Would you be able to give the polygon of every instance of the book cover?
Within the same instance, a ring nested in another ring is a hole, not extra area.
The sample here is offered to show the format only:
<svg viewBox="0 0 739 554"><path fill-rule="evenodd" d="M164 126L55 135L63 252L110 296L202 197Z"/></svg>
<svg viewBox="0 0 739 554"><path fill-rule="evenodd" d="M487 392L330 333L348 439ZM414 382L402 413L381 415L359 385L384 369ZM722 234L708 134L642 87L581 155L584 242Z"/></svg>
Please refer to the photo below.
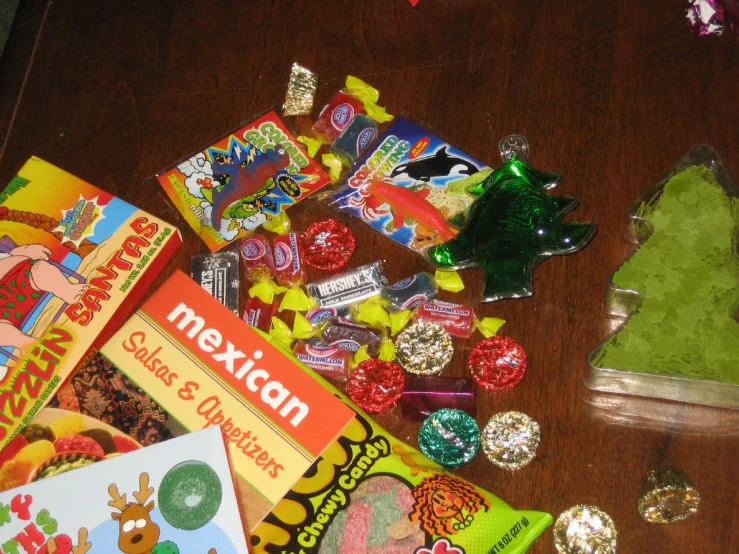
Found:
<svg viewBox="0 0 739 554"><path fill-rule="evenodd" d="M182 241L178 229L38 158L30 158L0 196L0 392L0 449L4 448L27 422L40 410L90 349L110 336L139 299Z"/></svg>
<svg viewBox="0 0 739 554"><path fill-rule="evenodd" d="M432 132L404 117L398 117L388 128L375 145L346 176L342 189L332 197L334 205L348 211L368 224L375 230L417 253L422 253L426 248L449 240L454 237L467 209L475 198L465 193L472 182L479 182L490 171L489 167L439 137Z"/></svg>
<svg viewBox="0 0 739 554"><path fill-rule="evenodd" d="M177 270L100 351L187 432L220 424L226 434L250 529L257 525L353 419L353 412L314 377L247 325L185 274Z"/></svg>
<svg viewBox="0 0 739 554"><path fill-rule="evenodd" d="M45 460L38 472L30 477L28 484L0 493L0 511L3 515L0 531L0 548L6 553L47 554L107 554L115 552L126 554L247 554L248 548L230 463L220 426L211 428L94 464L94 456L85 452L70 451ZM52 475L40 475L47 470L56 470Z"/></svg>
<svg viewBox="0 0 739 554"><path fill-rule="evenodd" d="M275 111L269 111L223 137L211 145L158 174L157 180L187 222L203 240L211 251L218 251L330 182L328 174L305 153Z"/></svg>

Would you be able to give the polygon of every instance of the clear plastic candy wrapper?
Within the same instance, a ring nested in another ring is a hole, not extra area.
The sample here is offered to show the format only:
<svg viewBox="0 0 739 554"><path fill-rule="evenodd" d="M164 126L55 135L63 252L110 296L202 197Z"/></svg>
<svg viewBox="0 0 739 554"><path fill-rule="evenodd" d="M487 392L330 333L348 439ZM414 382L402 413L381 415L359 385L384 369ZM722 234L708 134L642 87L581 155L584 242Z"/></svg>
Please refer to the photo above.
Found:
<svg viewBox="0 0 739 554"><path fill-rule="evenodd" d="M592 352L589 359L592 368L586 383L591 389L711 405L739 408L739 374L736 357L739 347L739 258L737 251L739 220L739 188L716 152L704 145L692 148L659 183L649 189L629 209L628 235L638 247L609 278L606 306L609 315L624 319L624 323Z"/></svg>

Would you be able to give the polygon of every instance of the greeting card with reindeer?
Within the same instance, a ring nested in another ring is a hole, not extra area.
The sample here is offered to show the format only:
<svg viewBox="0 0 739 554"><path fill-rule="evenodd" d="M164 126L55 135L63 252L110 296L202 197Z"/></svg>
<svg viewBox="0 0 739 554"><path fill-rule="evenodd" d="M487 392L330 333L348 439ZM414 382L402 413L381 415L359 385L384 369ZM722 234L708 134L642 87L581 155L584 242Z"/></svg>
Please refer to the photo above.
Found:
<svg viewBox="0 0 739 554"><path fill-rule="evenodd" d="M221 427L215 426L170 441L0 493L0 548L4 553L49 554L247 554L248 546Z"/></svg>
<svg viewBox="0 0 739 554"><path fill-rule="evenodd" d="M0 392L0 450L6 446L33 415L38 412L97 340L101 345L124 319L182 241L176 228L38 158L30 158L0 196Z"/></svg>
<svg viewBox="0 0 739 554"><path fill-rule="evenodd" d="M398 117L374 146L348 174L341 190L333 198L334 206L347 210L389 238L418 253L433 245L447 241L455 236L474 197L467 194L467 190L484 179L492 171L489 167L455 147L432 132L405 117Z"/></svg>
<svg viewBox="0 0 739 554"><path fill-rule="evenodd" d="M330 182L328 174L305 153L275 111L269 111L223 137L201 151L195 153L157 175L157 180L190 226L195 230L211 251L219 250Z"/></svg>

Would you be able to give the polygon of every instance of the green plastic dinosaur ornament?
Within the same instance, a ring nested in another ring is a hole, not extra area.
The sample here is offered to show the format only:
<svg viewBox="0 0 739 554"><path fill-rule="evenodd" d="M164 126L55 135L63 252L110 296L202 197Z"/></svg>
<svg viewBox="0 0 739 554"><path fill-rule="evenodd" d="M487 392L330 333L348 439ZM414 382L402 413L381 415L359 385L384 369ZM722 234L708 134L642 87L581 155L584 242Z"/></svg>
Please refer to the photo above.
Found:
<svg viewBox="0 0 739 554"><path fill-rule="evenodd" d="M481 301L488 302L501 299L532 296L532 269L549 256L573 253L584 247L594 235L597 228L594 223L566 222L561 217L577 205L577 198L549 195L545 191L556 186L561 179L558 175L537 170L526 163L527 143L523 137L513 136L501 140L501 155L505 162L479 184L471 188L469 192L477 197L469 209L465 227L454 239L430 248L428 252L433 263L441 269L458 269L468 267L481 267L484 272L484 287Z"/></svg>

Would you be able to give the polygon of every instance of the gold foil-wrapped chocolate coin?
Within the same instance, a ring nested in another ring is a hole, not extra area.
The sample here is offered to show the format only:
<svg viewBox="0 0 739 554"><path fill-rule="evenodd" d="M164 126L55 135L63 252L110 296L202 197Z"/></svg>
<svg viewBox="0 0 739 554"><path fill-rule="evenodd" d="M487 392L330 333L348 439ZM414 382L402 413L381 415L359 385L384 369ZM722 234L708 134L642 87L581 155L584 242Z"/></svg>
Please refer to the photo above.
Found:
<svg viewBox="0 0 739 554"><path fill-rule="evenodd" d="M454 349L451 337L447 331L440 325L433 323L419 322L408 327L397 336L395 343L396 359L404 369L411 373L421 375L436 375L442 372L450 362L454 353Z"/></svg>
<svg viewBox="0 0 739 554"><path fill-rule="evenodd" d="M672 467L663 467L649 472L646 478L645 491L638 503L638 509L643 518L649 522L658 523L671 523L685 519L697 511L700 501L700 496L698 492L692 485L686 474L682 470Z"/></svg>
<svg viewBox="0 0 739 554"><path fill-rule="evenodd" d="M539 424L527 415L520 412L513 411L499 413L491 418L484 429L482 435L483 448L486 456L494 464L504 469L511 470L518 470L529 464L535 457L541 436Z"/></svg>
<svg viewBox="0 0 739 554"><path fill-rule="evenodd" d="M287 116L300 115L307 115L311 113L318 84L318 77L312 72L296 63L292 64L292 67L286 97L283 107L283 115Z"/></svg>
<svg viewBox="0 0 739 554"><path fill-rule="evenodd" d="M582 505L577 505L560 514L555 524L553 532L555 547L560 554L616 554L617 534L613 521L609 515L596 506Z"/></svg>

